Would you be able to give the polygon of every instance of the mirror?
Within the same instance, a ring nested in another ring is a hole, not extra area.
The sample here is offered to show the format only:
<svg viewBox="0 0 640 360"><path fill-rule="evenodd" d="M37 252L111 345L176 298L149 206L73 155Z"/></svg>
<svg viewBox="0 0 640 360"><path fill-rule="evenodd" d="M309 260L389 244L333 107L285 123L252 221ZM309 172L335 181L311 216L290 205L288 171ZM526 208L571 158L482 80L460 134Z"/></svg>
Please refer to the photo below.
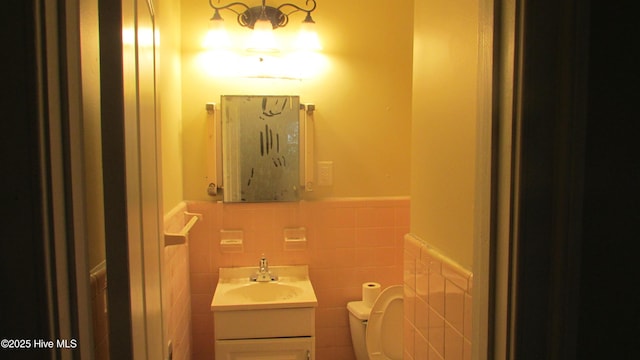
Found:
<svg viewBox="0 0 640 360"><path fill-rule="evenodd" d="M253 202L298 201L300 194L300 140L300 105L298 96L243 96L221 96L222 124L222 146L223 160L224 202Z"/></svg>

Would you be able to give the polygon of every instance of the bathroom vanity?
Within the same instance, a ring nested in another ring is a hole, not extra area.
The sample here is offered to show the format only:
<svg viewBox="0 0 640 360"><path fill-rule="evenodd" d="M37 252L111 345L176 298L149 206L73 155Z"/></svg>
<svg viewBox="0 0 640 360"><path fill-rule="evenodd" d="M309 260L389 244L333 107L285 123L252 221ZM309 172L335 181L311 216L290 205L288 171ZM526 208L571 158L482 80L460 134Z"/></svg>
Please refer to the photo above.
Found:
<svg viewBox="0 0 640 360"><path fill-rule="evenodd" d="M215 333L215 348L216 360L238 360L242 359L263 360L289 359L294 360L306 360L315 359L315 309L317 305L317 299L308 276L308 266L277 266L270 269L270 275L278 280L255 281L257 268L253 267L233 268L221 268L219 279L211 304L214 319Z"/></svg>

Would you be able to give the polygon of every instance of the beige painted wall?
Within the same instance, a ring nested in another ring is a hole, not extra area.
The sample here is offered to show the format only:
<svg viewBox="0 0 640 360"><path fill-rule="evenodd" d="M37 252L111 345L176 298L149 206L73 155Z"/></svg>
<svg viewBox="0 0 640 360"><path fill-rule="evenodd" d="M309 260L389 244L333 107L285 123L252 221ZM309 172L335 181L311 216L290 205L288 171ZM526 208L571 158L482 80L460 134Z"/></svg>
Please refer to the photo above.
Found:
<svg viewBox="0 0 640 360"><path fill-rule="evenodd" d="M414 29L413 100L411 183L411 233L438 250L468 270L472 269L473 243L476 124L476 102L478 51L478 1L466 0L453 3L445 0L415 1Z"/></svg>
<svg viewBox="0 0 640 360"><path fill-rule="evenodd" d="M218 102L221 94L300 94L302 102L316 103L316 161L333 161L334 185L329 187L316 187L314 192L305 194L307 199L331 197L409 196L411 109L412 16L413 1L404 1L390 4L379 0L364 2L348 2L337 0L318 1L318 8L313 14L323 46L319 76L303 80L240 78L227 78L210 75L201 42L207 30L208 20L213 14L206 1L182 0L181 12L182 68L182 91L184 200L206 200L206 167L207 161L205 147L206 121L205 102ZM288 28L275 30L279 34L291 37L304 17L297 13L291 19ZM228 28L235 28L235 18L229 13L223 13ZM377 7L385 12L376 13L370 9ZM243 35L242 30L230 35Z"/></svg>
<svg viewBox="0 0 640 360"><path fill-rule="evenodd" d="M89 259L89 269L93 269L106 259L105 248L103 188L102 175L102 154L100 102L100 80L98 34L98 7L97 0L83 0L79 3L80 13L80 27L82 82L83 137L84 175L86 207L86 214L87 244Z"/></svg>
<svg viewBox="0 0 640 360"><path fill-rule="evenodd" d="M158 92L158 105L161 130L162 152L163 214L167 213L183 200L183 179L182 122L182 101L180 23L180 0L157 0L156 4L159 34L159 41L158 53L159 57Z"/></svg>

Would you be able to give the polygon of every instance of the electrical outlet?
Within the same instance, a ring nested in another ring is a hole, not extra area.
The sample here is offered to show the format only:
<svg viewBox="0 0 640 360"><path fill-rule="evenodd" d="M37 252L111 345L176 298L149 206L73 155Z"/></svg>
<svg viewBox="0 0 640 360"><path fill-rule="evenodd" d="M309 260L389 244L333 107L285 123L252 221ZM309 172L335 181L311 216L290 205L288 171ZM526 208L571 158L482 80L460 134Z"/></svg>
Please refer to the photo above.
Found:
<svg viewBox="0 0 640 360"><path fill-rule="evenodd" d="M333 161L318 161L318 177L317 186L332 186L333 182Z"/></svg>

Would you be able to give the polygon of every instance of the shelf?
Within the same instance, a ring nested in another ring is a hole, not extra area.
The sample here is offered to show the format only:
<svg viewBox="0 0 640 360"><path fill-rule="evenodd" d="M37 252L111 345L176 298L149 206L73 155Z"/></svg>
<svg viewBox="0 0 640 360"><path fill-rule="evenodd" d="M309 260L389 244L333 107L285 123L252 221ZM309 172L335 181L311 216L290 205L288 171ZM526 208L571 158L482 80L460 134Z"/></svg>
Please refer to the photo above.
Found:
<svg viewBox="0 0 640 360"><path fill-rule="evenodd" d="M202 214L192 213L188 212L184 212L185 218L190 217L190 218L187 222L186 220L184 225L180 231L176 233L172 233L166 232L164 234L165 242L165 246L178 245L186 243L188 239L189 233L198 220L202 220Z"/></svg>

